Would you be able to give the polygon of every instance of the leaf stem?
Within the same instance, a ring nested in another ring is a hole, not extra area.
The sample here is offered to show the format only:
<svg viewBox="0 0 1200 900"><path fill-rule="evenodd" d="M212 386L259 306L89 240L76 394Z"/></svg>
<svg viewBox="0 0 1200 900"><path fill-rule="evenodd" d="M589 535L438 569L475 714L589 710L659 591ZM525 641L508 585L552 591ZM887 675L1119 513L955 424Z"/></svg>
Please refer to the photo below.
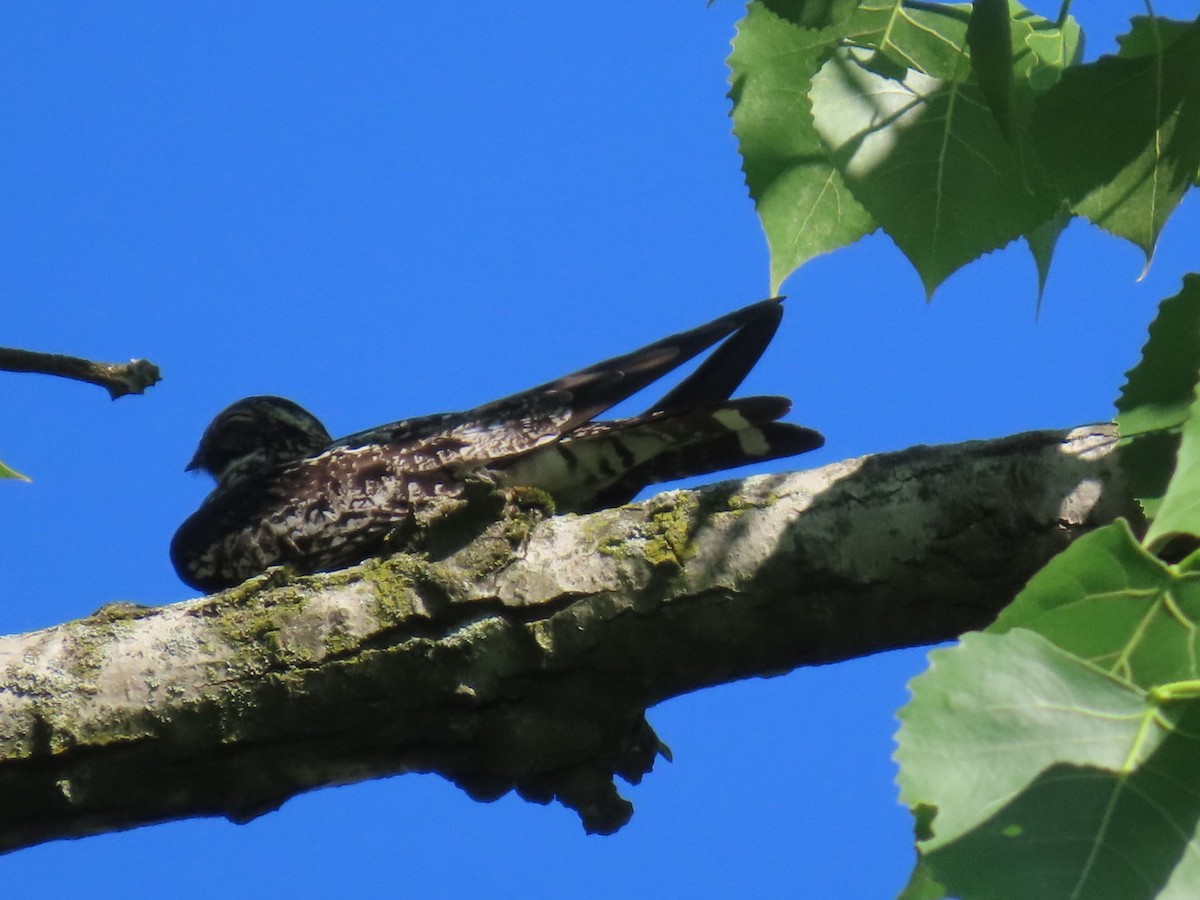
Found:
<svg viewBox="0 0 1200 900"><path fill-rule="evenodd" d="M1194 700L1200 697L1200 680L1186 680L1163 684L1153 687L1149 692L1152 699L1157 703Z"/></svg>
<svg viewBox="0 0 1200 900"><path fill-rule="evenodd" d="M1069 15L1069 11L1072 0L1062 0L1060 11L1055 24L1058 29L1062 29Z"/></svg>

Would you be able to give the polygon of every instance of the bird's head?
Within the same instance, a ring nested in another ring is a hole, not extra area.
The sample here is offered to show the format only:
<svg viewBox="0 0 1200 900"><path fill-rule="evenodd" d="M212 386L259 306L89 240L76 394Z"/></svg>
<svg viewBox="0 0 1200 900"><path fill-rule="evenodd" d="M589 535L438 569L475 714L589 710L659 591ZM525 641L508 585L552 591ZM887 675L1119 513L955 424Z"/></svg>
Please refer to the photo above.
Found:
<svg viewBox="0 0 1200 900"><path fill-rule="evenodd" d="M317 418L294 402L275 396L254 396L237 401L219 413L204 431L196 451L185 470L209 472L220 485L241 478L266 468L305 457L320 450L330 443L331 437Z"/></svg>

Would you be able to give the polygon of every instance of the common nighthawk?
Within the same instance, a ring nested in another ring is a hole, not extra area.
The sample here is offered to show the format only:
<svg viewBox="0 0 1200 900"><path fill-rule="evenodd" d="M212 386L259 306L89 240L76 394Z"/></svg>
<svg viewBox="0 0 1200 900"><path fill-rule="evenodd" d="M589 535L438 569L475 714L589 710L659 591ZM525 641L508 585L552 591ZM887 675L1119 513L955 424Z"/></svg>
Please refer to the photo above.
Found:
<svg viewBox="0 0 1200 900"><path fill-rule="evenodd" d="M246 397L220 412L205 431L188 469L213 474L218 486L174 534L170 557L182 581L209 592L229 587L283 563L304 574L349 566L381 551L387 537L434 498L459 496L469 475L485 475L501 487L534 486L549 493L559 512L586 512L626 503L647 485L800 453L820 447L825 439L816 431L777 420L791 408L787 398L762 396L730 400L773 336L783 314L778 298L757 303L705 324L534 388L466 411L407 419L333 440L318 419L293 402L271 396ZM707 360L645 412L625 419L595 422L595 417L723 339Z"/></svg>

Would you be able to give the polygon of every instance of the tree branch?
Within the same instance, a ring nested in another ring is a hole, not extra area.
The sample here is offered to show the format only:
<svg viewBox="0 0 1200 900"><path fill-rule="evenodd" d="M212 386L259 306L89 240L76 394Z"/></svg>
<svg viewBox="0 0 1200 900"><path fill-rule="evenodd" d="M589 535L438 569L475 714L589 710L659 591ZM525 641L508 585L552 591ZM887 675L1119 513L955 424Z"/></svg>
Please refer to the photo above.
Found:
<svg viewBox="0 0 1200 900"><path fill-rule="evenodd" d="M145 389L161 380L158 367L144 359L138 359L122 364L97 362L77 357L7 348L0 348L0 371L48 374L97 385L105 388L113 400L128 394L142 394Z"/></svg>
<svg viewBox="0 0 1200 900"><path fill-rule="evenodd" d="M457 550L433 533L428 554L400 554L327 576L297 577L275 571L228 592L156 609L116 603L83 620L0 640L0 850L186 816L219 815L244 822L311 788L409 771L439 772L484 801L513 789L537 803L556 798L578 811L588 831L611 833L627 821L632 807L615 792L614 774L636 783L665 749L643 718L646 707L700 687L949 638L987 623L1036 569L1083 531L1137 511L1114 467L1112 429L1101 426L863 457L814 470L666 493L646 502L590 515L537 519L527 511L509 515Z"/></svg>

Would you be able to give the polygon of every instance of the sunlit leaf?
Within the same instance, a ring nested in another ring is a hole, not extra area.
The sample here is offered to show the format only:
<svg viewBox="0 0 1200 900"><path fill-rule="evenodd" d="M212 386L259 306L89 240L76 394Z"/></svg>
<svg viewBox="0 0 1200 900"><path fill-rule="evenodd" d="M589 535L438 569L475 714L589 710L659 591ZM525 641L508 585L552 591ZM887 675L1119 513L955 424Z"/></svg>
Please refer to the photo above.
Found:
<svg viewBox="0 0 1200 900"><path fill-rule="evenodd" d="M1060 25L1024 10L1015 0L1010 0L1014 49L1014 72L1018 85L1022 79L1034 94L1043 92L1057 83L1066 67L1079 61L1083 45L1082 33L1077 22L1070 16Z"/></svg>
<svg viewBox="0 0 1200 900"><path fill-rule="evenodd" d="M814 80L812 96L816 128L834 152L834 160L854 195L889 234L917 269L929 294L960 266L1039 227L1058 210L1058 198L1031 182L1013 147L1006 142L979 90L967 82L947 82L911 70L902 82L877 74L865 66L861 54L840 53L831 58Z"/></svg>
<svg viewBox="0 0 1200 900"><path fill-rule="evenodd" d="M931 668L912 682L913 700L902 710L898 752L902 800L912 808L933 807L932 835L919 845L924 863L951 895L975 898L1085 897L1094 900L1193 896L1200 887L1200 766L1200 705L1196 701L1160 704L1152 696L1112 677L1031 632L1018 629L1003 635L967 634L959 646L930 653Z"/></svg>
<svg viewBox="0 0 1200 900"><path fill-rule="evenodd" d="M749 5L730 56L734 128L739 140L747 181L770 245L772 290L808 259L850 243L882 224L917 267L929 292L959 266L1024 234L1032 239L1042 281L1055 244L1041 228L1061 206L1028 157L1024 127L1032 113L1032 94L1054 83L1078 46L1078 30L1071 21L1061 29L1012 2L1008 46L1012 104L1007 118L1016 126L1008 145L982 91L974 84L967 45L969 5L902 4L897 0L868 0L848 15L849 5L835 3L806 4L797 0L764 0Z"/></svg>
<svg viewBox="0 0 1200 900"><path fill-rule="evenodd" d="M1143 548L1122 519L1082 537L1048 563L1030 581L1010 606L1003 611L988 631L1002 634L1016 627L1035 631L1069 652L1122 679L1146 689L1167 682L1200 678L1200 573L1186 572L1165 564Z"/></svg>
<svg viewBox="0 0 1200 900"><path fill-rule="evenodd" d="M740 23L730 59L734 129L739 141L747 183L766 233L771 254L771 293L775 293L784 279L808 259L852 243L876 227L872 219L848 191L839 172L832 165L814 125L808 96L811 77L833 50L836 38L829 34L801 28L755 2Z"/></svg>

